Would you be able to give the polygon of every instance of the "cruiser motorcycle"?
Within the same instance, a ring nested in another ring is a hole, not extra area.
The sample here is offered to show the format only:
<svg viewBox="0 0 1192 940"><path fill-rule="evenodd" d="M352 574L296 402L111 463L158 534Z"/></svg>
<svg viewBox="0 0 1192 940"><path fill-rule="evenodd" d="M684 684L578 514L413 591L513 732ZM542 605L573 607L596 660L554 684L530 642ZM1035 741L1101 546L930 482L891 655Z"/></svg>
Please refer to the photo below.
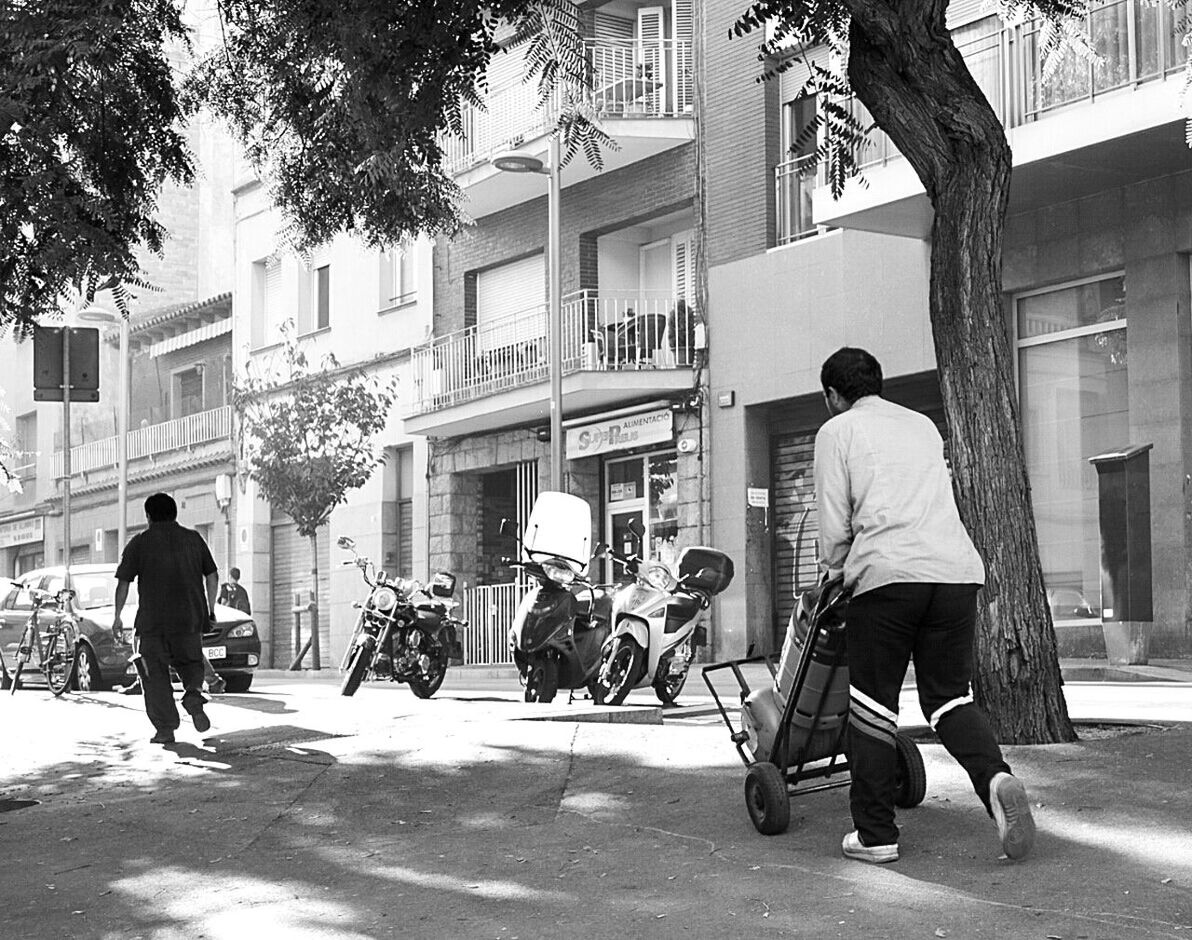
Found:
<svg viewBox="0 0 1192 940"><path fill-rule="evenodd" d="M623 566L630 580L617 589L612 599L612 630L603 648L598 681L606 703L619 706L633 689L651 686L663 705L673 705L685 682L698 646L706 645L706 629L702 623L712 598L727 588L733 577L733 563L727 554L711 548L701 546L684 548L677 561L678 577L663 563L643 559L636 553L627 555L610 549L609 556ZM630 530L640 546L642 529L630 522Z"/></svg>
<svg viewBox="0 0 1192 940"><path fill-rule="evenodd" d="M592 584L585 575L590 564L591 514L589 503L570 494L548 491L538 495L524 533L520 533L520 546L524 560L505 559L510 567L529 576L535 583L522 599L509 631L509 647L525 688L524 697L527 702L551 702L559 689L587 689L596 705L602 702L601 690L596 681L603 644L609 633L611 597L607 589ZM519 535L507 520L502 523L502 533L515 537Z"/></svg>
<svg viewBox="0 0 1192 940"><path fill-rule="evenodd" d="M390 577L376 568L368 558L357 553L354 541L346 536L336 540L340 548L352 552L353 559L343 564L357 566L370 590L365 601L354 604L360 611L354 631L341 665L345 673L341 688L341 695L352 696L366 678L381 678L407 683L418 698L430 698L441 686L448 666L463 664L463 653L459 635L468 623L451 616L458 603L451 599L455 589L455 576L446 572L437 572L427 586L417 581Z"/></svg>

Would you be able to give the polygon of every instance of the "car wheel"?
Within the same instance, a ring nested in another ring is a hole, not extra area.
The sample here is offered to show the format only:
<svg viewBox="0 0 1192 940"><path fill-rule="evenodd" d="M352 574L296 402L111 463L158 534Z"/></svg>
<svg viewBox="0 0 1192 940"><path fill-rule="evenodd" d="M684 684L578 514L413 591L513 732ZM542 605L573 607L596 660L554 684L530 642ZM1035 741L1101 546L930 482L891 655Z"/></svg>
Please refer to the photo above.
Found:
<svg viewBox="0 0 1192 940"><path fill-rule="evenodd" d="M78 692L92 692L105 691L111 687L104 680L95 653L87 642L80 642L76 655L75 668L75 687Z"/></svg>
<svg viewBox="0 0 1192 940"><path fill-rule="evenodd" d="M249 691L254 677L250 674L233 674L222 677L225 679L225 692L232 693L243 693Z"/></svg>

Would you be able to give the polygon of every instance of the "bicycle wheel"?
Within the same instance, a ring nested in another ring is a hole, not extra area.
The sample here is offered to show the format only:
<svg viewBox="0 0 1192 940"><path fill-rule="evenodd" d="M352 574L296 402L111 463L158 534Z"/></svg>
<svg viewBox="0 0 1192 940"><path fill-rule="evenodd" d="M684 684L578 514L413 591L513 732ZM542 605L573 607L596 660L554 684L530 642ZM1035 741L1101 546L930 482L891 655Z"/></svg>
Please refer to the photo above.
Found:
<svg viewBox="0 0 1192 940"><path fill-rule="evenodd" d="M55 631L49 640L42 668L50 689L55 696L60 696L71 687L75 671L76 655L76 646L73 629L65 628Z"/></svg>

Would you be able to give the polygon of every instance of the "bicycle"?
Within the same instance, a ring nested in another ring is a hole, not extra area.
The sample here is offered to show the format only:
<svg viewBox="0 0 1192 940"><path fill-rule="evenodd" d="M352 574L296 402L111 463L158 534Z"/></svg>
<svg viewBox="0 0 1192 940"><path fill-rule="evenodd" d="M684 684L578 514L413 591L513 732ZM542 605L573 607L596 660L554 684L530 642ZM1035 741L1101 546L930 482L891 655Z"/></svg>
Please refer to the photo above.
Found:
<svg viewBox="0 0 1192 940"><path fill-rule="evenodd" d="M67 608L74 591L66 587L54 593L29 587L33 608L32 613L20 640L11 681L10 695L20 687L21 673L36 651L39 666L52 693L60 697L72 684L76 668L79 634L77 622ZM43 630L40 623L42 608L55 606L57 614L53 623Z"/></svg>

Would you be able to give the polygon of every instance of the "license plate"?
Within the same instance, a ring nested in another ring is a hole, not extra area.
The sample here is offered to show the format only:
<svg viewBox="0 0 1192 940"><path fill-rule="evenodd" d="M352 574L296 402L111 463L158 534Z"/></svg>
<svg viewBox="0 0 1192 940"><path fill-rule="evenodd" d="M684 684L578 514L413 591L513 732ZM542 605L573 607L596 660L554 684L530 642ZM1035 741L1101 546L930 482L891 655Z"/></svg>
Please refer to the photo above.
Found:
<svg viewBox="0 0 1192 940"><path fill-rule="evenodd" d="M227 651L225 646L209 646L204 648L204 653L209 660L221 660L227 657Z"/></svg>

